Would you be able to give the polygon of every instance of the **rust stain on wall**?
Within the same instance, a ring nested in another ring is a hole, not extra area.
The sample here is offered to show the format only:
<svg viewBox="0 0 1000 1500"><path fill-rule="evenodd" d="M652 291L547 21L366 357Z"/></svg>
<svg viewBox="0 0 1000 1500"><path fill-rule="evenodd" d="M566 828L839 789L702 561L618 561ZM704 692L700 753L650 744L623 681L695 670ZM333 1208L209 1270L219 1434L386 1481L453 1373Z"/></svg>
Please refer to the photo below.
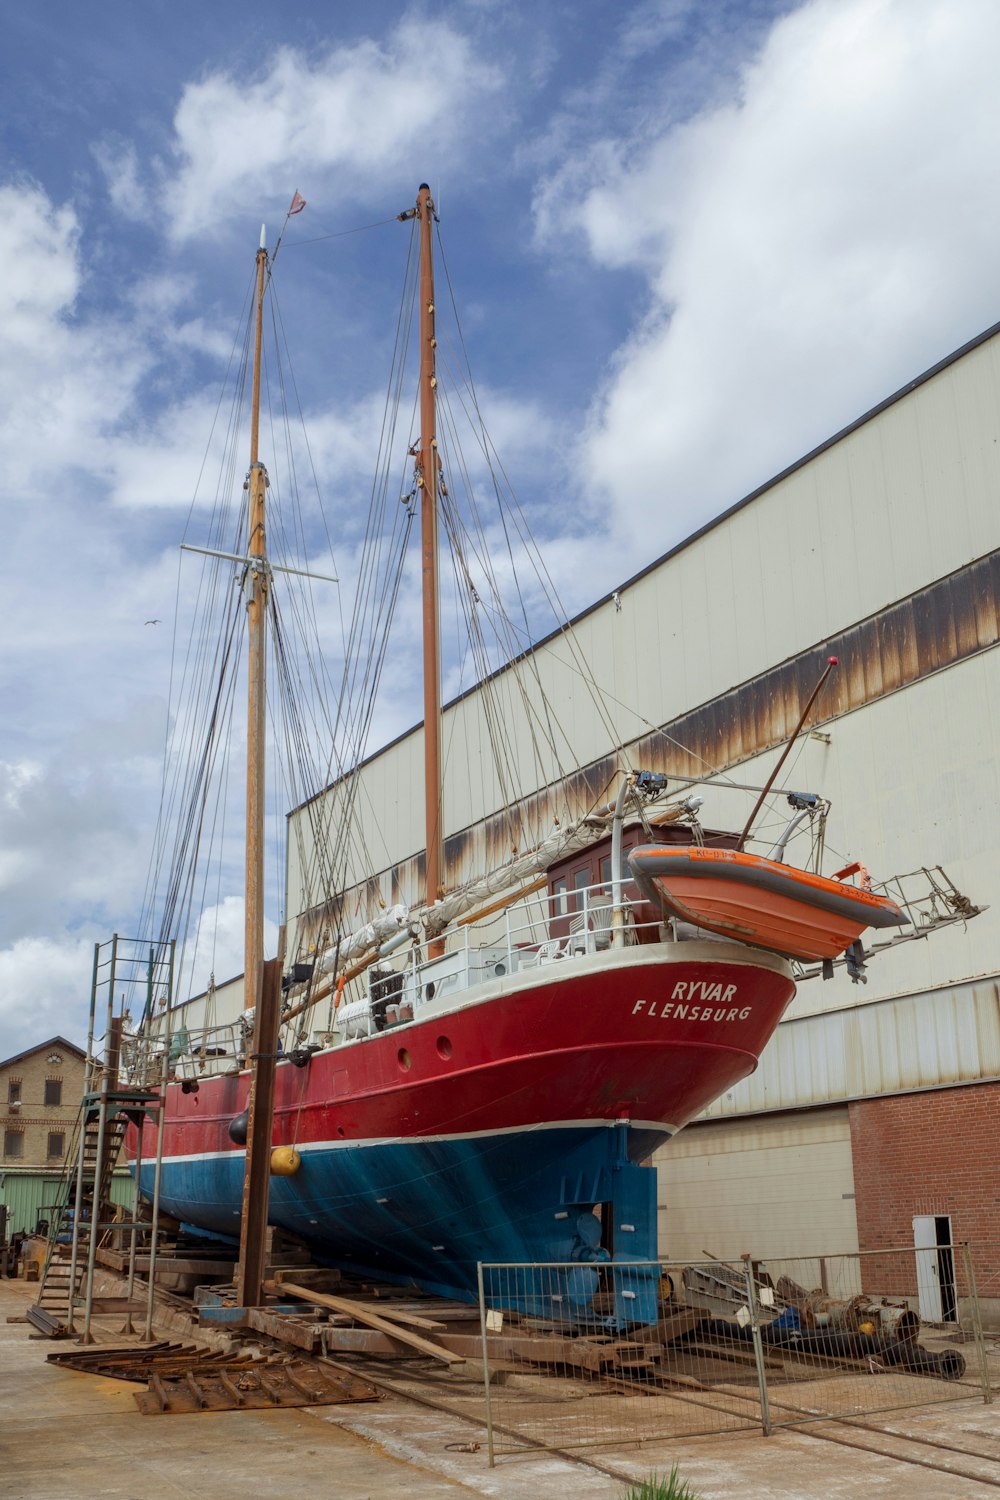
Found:
<svg viewBox="0 0 1000 1500"><path fill-rule="evenodd" d="M649 768L680 775L698 775L708 768L727 769L782 742L791 734L828 655L838 656L841 665L817 704L812 725L825 723L1000 642L1000 555L1000 551L980 560L737 687L648 734L629 748L633 760Z"/></svg>
<svg viewBox="0 0 1000 1500"><path fill-rule="evenodd" d="M974 562L922 590L661 726L626 747L630 765L691 778L730 768L785 741L791 733L829 655L836 655L841 663L814 709L811 726L820 725L1000 643L1000 550ZM551 830L555 822L610 800L619 760L610 754L526 799L516 810L504 809L445 840L445 874L450 887L505 863L511 856L512 833L523 830ZM422 900L424 856L420 851L368 883L387 904ZM303 933L317 934L335 918L341 903L333 900L303 917ZM358 893L348 893L342 902L345 914L355 910Z"/></svg>

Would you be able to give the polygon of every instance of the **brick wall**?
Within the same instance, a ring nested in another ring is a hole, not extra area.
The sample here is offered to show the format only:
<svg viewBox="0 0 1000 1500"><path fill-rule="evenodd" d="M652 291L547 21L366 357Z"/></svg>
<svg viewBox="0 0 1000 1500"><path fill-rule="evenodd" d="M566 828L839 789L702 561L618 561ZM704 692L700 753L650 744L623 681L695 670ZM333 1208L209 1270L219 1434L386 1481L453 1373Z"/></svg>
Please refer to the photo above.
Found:
<svg viewBox="0 0 1000 1500"><path fill-rule="evenodd" d="M0 1066L0 1167L62 1167L64 1151L68 1149L81 1102L84 1079L84 1060L77 1053L56 1042L46 1044ZM59 1106L45 1104L46 1084L48 1080L61 1082ZM63 1154L50 1154L49 1147L53 1136L63 1136ZM17 1144L20 1150L4 1150Z"/></svg>
<svg viewBox="0 0 1000 1500"><path fill-rule="evenodd" d="M913 1244L913 1217L924 1214L951 1215L954 1244L970 1241L979 1297L1000 1298L1000 1082L977 1085L859 1101L849 1105L860 1249L873 1250ZM956 1251L955 1266L959 1295L965 1294L961 1255Z"/></svg>

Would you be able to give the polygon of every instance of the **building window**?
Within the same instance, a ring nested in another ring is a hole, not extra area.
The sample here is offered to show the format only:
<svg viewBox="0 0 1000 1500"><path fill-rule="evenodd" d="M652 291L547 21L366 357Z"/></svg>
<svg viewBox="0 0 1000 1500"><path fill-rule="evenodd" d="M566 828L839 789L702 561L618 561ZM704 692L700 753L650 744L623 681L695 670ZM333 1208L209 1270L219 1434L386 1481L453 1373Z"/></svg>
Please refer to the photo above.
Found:
<svg viewBox="0 0 1000 1500"><path fill-rule="evenodd" d="M61 1105L62 1099L62 1079L45 1079L45 1086L44 1103L46 1107L57 1107Z"/></svg>
<svg viewBox="0 0 1000 1500"><path fill-rule="evenodd" d="M21 1102L21 1088L22 1084L20 1079L11 1078L8 1082L8 1103L17 1103Z"/></svg>
<svg viewBox="0 0 1000 1500"><path fill-rule="evenodd" d="M65 1150L65 1136L64 1132L50 1132L48 1135L48 1143L47 1156L50 1158L62 1158Z"/></svg>
<svg viewBox="0 0 1000 1500"><path fill-rule="evenodd" d="M23 1157L24 1132L20 1130L4 1129L4 1157L19 1158Z"/></svg>

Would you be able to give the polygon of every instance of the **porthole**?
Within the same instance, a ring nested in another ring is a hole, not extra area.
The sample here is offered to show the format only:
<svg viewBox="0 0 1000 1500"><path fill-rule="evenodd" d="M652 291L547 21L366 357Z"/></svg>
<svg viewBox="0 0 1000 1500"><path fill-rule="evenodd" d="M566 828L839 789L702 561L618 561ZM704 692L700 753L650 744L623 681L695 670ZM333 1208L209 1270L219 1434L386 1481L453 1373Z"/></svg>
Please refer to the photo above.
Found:
<svg viewBox="0 0 1000 1500"><path fill-rule="evenodd" d="M436 1045L437 1052L442 1059L447 1059L451 1057L453 1050L451 1040L446 1036L442 1035L437 1038Z"/></svg>
<svg viewBox="0 0 1000 1500"><path fill-rule="evenodd" d="M411 1058L407 1049L401 1047L397 1054L398 1065L402 1071L408 1071L411 1066Z"/></svg>
<svg viewBox="0 0 1000 1500"><path fill-rule="evenodd" d="M435 997L436 991L436 985L434 981L430 981L425 987L425 998L429 1001Z"/></svg>
<svg viewBox="0 0 1000 1500"><path fill-rule="evenodd" d="M507 970L506 965L502 962L497 962L494 967L494 972L495 976L500 977L506 974Z"/></svg>

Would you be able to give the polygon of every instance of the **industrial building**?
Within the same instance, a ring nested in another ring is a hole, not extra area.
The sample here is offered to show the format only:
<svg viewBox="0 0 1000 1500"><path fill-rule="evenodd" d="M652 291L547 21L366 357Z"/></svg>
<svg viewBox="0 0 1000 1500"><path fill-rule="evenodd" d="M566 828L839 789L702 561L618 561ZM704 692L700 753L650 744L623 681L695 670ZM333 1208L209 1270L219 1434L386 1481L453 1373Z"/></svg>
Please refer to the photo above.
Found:
<svg viewBox="0 0 1000 1500"><path fill-rule="evenodd" d="M33 1230L38 1219L57 1202L67 1154L79 1111L84 1079L85 1053L61 1036L54 1036L0 1062L0 1111L3 1115L2 1161L0 1165L0 1206L6 1210L6 1228L9 1233Z"/></svg>
<svg viewBox="0 0 1000 1500"><path fill-rule="evenodd" d="M886 953L871 964L864 986L845 974L805 982L755 1073L659 1153L661 1256L673 1260L808 1255L950 1240L972 1243L980 1297L993 1322L1000 1318L1000 866L1000 656L1000 324L954 353L632 578L506 670L509 694L543 691L579 756L574 772L540 761L538 747L514 746L517 797L530 805L540 831L574 802L587 806L625 764L680 775L707 775L702 821L739 829L753 798L743 787L763 784L829 654L841 662L781 780L831 799L827 869L859 859L877 880L939 864L972 901L993 907L972 921ZM511 789L492 775L484 749L483 689L475 689L444 710L448 883L477 874L503 844ZM365 762L363 802L382 811L375 876L358 858L347 885L377 884L386 901L416 900L420 892L423 798L420 725ZM320 817L315 802L290 814L288 901L291 951L323 940L324 909L309 876ZM572 667L583 658L620 708L614 736ZM766 853L775 818L752 848Z"/></svg>

